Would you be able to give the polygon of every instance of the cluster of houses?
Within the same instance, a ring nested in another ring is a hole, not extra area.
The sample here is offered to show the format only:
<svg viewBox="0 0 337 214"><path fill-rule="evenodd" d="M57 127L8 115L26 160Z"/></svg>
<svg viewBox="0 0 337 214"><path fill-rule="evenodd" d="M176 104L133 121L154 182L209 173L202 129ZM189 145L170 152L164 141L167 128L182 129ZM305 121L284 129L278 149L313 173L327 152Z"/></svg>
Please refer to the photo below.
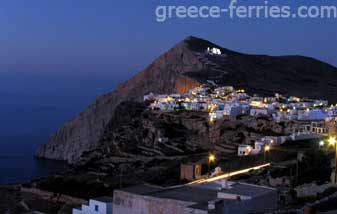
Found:
<svg viewBox="0 0 337 214"><path fill-rule="evenodd" d="M304 99L296 97L284 97L278 93L273 97L268 97L250 96L244 92L246 90L236 90L231 86L220 87L216 88L208 85L202 85L192 89L188 93L184 94L158 95L150 94L144 96L144 100L151 100L150 108L153 110L168 111L184 110L197 111L205 111L209 112L210 120L215 120L223 118L225 116L234 117L244 114L257 117L260 116L271 116L276 122L289 121L317 121L336 118L337 114L337 107L333 106L328 106L328 101L324 100Z"/></svg>
<svg viewBox="0 0 337 214"><path fill-rule="evenodd" d="M176 111L180 110L195 111L201 111L208 112L210 123L223 118L235 118L240 115L249 115L253 117L270 117L277 123L294 121L293 125L287 129L288 133L280 137L264 137L267 138L274 138L273 143L282 143L288 140L294 140L292 141L319 138L325 135L337 133L336 127L337 119L337 106L329 106L327 100L301 98L292 96L286 97L276 93L273 97L254 96L250 96L242 89L237 90L231 86L217 87L213 84L206 84L192 89L186 94L157 95L151 94L144 96L144 100L149 100L151 103L149 108L154 111ZM254 154L259 151L263 151L260 145L263 141L265 146L268 141L261 139L255 143L254 147L245 145L238 148L238 155Z"/></svg>
<svg viewBox="0 0 337 214"><path fill-rule="evenodd" d="M242 114L249 114L250 107L248 102L244 101L250 97L242 90L236 90L230 86L217 88L213 89L210 87L203 85L190 90L190 92L185 94L157 95L151 94L144 96L144 101L149 100L151 101L150 109L154 110L165 111L187 110L192 111L204 111L209 113L210 122L212 121L223 118L224 116L235 117Z"/></svg>
<svg viewBox="0 0 337 214"><path fill-rule="evenodd" d="M265 136L250 145L243 144L238 147L238 156L254 155L268 151L273 145L291 141L320 138L326 135L337 136L337 106L328 106L328 102L324 100L304 99L296 97L285 97L276 93L274 97L249 96L243 89L237 90L232 86L218 87L211 85L201 85L184 94L156 95L152 93L144 96L144 101L150 102L149 109L153 111L202 111L208 113L210 124L225 117L234 118L240 115L249 115L253 117L269 117L278 123L291 122L284 136ZM224 179L203 182L192 182L185 185L180 185L166 188L148 185L141 185L113 191L113 198L103 197L89 200L88 203L73 209L73 214L95 213L100 214L123 213L198 213L202 214L231 213L261 213L277 209L280 201L278 191L272 188L244 183L231 182ZM181 179L191 181L203 178L201 172L201 164L186 164L181 166ZM209 54L221 54L220 50L208 48ZM216 169L214 174L221 174L221 169ZM160 141L166 142L169 138L161 138Z"/></svg>

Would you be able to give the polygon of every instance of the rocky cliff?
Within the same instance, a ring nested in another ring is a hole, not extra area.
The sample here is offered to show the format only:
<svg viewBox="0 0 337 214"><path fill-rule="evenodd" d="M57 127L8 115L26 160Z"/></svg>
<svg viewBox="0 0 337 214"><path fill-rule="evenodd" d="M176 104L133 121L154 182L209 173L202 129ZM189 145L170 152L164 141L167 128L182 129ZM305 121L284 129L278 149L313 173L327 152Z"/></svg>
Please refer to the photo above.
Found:
<svg viewBox="0 0 337 214"><path fill-rule="evenodd" d="M103 135L107 125L113 123L112 118L116 108L121 102L129 100L138 101L142 99L143 95L150 92L157 93L167 93L184 92L210 79L220 85L231 85L245 89L253 93L270 94L277 92L298 96L323 98L335 102L337 93L337 68L308 57L294 56L273 57L269 56L243 54L228 50L204 40L193 37L189 37L157 59L143 71L121 85L114 91L100 97L83 112L60 128L58 132L51 136L49 142L39 148L36 154L37 157L61 160L65 160L71 163L77 163L84 152L95 149L99 146L99 142ZM221 49L222 56L210 55L206 53L207 47L216 47Z"/></svg>

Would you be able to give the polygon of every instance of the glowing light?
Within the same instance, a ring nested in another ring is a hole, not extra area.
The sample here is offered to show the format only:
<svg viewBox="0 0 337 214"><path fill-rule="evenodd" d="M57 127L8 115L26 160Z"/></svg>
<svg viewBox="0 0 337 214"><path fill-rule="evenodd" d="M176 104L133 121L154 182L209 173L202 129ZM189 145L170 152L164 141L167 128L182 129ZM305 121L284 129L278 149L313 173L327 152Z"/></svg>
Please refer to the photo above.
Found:
<svg viewBox="0 0 337 214"><path fill-rule="evenodd" d="M214 162L216 158L215 155L211 154L210 154L208 158L209 160L209 162Z"/></svg>
<svg viewBox="0 0 337 214"><path fill-rule="evenodd" d="M270 151L270 146L268 145L265 146L265 151L268 152Z"/></svg>
<svg viewBox="0 0 337 214"><path fill-rule="evenodd" d="M252 150L253 150L251 146L249 146L247 148L249 154Z"/></svg>
<svg viewBox="0 0 337 214"><path fill-rule="evenodd" d="M330 145L335 145L336 143L336 138L334 137L330 137L328 141Z"/></svg>
<svg viewBox="0 0 337 214"><path fill-rule="evenodd" d="M254 170L258 170L269 166L272 164L268 163L266 164L257 166L241 170L237 171L222 175L206 179L201 179L190 183L187 185L196 184L200 184L209 182L213 182L219 180L226 179L236 175L247 173Z"/></svg>
<svg viewBox="0 0 337 214"><path fill-rule="evenodd" d="M325 141L320 141L319 144L322 148L323 147L325 143L323 142Z"/></svg>

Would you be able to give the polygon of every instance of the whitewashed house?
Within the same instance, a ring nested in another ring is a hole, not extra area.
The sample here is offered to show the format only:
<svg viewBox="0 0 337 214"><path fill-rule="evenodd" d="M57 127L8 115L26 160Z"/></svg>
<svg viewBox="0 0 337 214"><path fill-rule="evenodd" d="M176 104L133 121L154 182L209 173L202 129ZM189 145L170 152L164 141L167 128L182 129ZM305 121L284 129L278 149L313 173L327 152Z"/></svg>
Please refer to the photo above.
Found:
<svg viewBox="0 0 337 214"><path fill-rule="evenodd" d="M326 125L325 121L314 121L312 122L311 123L311 132L317 134L324 135L328 133L328 129Z"/></svg>
<svg viewBox="0 0 337 214"><path fill-rule="evenodd" d="M224 111L218 110L216 111L210 112L209 115L209 120L212 122L216 120L220 119L224 117Z"/></svg>
<svg viewBox="0 0 337 214"><path fill-rule="evenodd" d="M326 100L314 100L313 102L314 106L323 106L321 107L325 106L328 106L328 101Z"/></svg>
<svg viewBox="0 0 337 214"><path fill-rule="evenodd" d="M235 117L241 114L244 114L245 112L240 104L236 103L227 103L229 104L225 104L224 109L224 115L232 117Z"/></svg>
<svg viewBox="0 0 337 214"><path fill-rule="evenodd" d="M240 146L239 144L238 151L238 156L247 156L251 154L249 153L251 153L253 149L252 146L247 145L243 144L241 144Z"/></svg>
<svg viewBox="0 0 337 214"><path fill-rule="evenodd" d="M201 97L206 97L208 95L208 91L211 89L207 87L197 87L195 88L191 90L190 89L190 94L194 96Z"/></svg>
<svg viewBox="0 0 337 214"><path fill-rule="evenodd" d="M263 153L264 149L266 145L265 143L260 141L256 141L254 144L254 147L249 154L249 155L253 155Z"/></svg>
<svg viewBox="0 0 337 214"><path fill-rule="evenodd" d="M266 136L261 139L262 140L268 140L268 141L272 143L269 145L278 145L282 144L287 141L292 139L287 135L283 135L285 136Z"/></svg>
<svg viewBox="0 0 337 214"><path fill-rule="evenodd" d="M311 109L307 108L309 109L298 111L298 120L325 120L328 116L327 112L321 109Z"/></svg>
<svg viewBox="0 0 337 214"><path fill-rule="evenodd" d="M213 47L213 48L208 47L207 49L207 53L213 55L221 55L222 54L220 49L218 48Z"/></svg>
<svg viewBox="0 0 337 214"><path fill-rule="evenodd" d="M233 92L234 90L235 89L231 86L226 86L224 87L220 87L215 89L214 92L217 96L224 96L228 94Z"/></svg>
<svg viewBox="0 0 337 214"><path fill-rule="evenodd" d="M265 116L269 115L269 113L268 109L264 108L251 108L250 111L250 116L256 117L257 116Z"/></svg>
<svg viewBox="0 0 337 214"><path fill-rule="evenodd" d="M325 120L327 116L327 112L323 111L325 110L319 109L313 109L309 111L308 116L308 120Z"/></svg>
<svg viewBox="0 0 337 214"><path fill-rule="evenodd" d="M82 208L75 208L72 210L72 214L112 214L112 210L113 198L107 197L98 197L100 198L90 199L88 204L84 204L80 207Z"/></svg>
<svg viewBox="0 0 337 214"><path fill-rule="evenodd" d="M312 124L310 123L307 123L303 124L299 124L293 127L292 128L291 132L292 132L290 136L293 141L303 140L316 139L321 137L321 135L314 132L312 132Z"/></svg>

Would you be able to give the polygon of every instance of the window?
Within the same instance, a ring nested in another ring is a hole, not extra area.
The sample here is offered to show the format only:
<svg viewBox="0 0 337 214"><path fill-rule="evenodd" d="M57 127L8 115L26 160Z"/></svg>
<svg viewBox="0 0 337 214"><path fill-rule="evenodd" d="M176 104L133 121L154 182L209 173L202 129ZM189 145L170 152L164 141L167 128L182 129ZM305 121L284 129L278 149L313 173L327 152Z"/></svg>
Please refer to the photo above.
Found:
<svg viewBox="0 0 337 214"><path fill-rule="evenodd" d="M97 205L95 205L95 211L98 212L99 210L99 206Z"/></svg>

